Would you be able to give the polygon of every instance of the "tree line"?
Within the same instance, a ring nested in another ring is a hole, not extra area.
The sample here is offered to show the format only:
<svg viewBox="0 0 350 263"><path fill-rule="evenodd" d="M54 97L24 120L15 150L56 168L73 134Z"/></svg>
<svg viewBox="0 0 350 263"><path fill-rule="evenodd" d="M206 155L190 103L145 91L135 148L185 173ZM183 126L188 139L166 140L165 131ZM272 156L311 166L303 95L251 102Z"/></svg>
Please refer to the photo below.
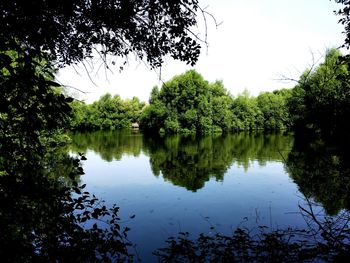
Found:
<svg viewBox="0 0 350 263"><path fill-rule="evenodd" d="M86 104L80 101L75 101L71 103L73 111L73 116L71 120L71 127L75 130L111 130L127 128L131 127L131 124L139 121L142 110L146 104L140 101L136 96L131 99L122 100L119 95L112 96L111 94L107 93L98 100L91 104Z"/></svg>
<svg viewBox="0 0 350 263"><path fill-rule="evenodd" d="M141 126L147 130L154 130L167 133L207 133L229 131L252 130L260 129L277 130L288 128L289 124L288 110L286 106L286 100L290 93L290 90L285 89L278 91L261 93L258 97L253 97L246 91L234 98L225 88L222 81L218 81L210 83L194 70L190 70L183 74L175 77L163 85L160 90L156 87L153 88L150 99L150 104L144 109L141 120Z"/></svg>
<svg viewBox="0 0 350 263"><path fill-rule="evenodd" d="M222 80L211 83L207 82L201 75L194 70L190 70L181 75L176 76L171 80L165 83L160 89L156 86L152 90L148 104L141 102L136 96L131 99L122 100L117 94L113 97L108 93L92 104L76 101L72 102L73 115L71 124L72 130L112 130L132 127L132 123L139 123L144 130L163 133L208 133L228 131L255 130L259 129L274 130L286 129L290 127L290 120L287 105L287 98L291 95L291 90L285 89L262 93L257 97L250 96L247 90L235 98L225 89Z"/></svg>
<svg viewBox="0 0 350 263"><path fill-rule="evenodd" d="M196 70L190 70L167 81L160 88L156 86L152 89L148 105L142 102L136 97L130 100L123 100L118 96L105 95L91 105L80 102L75 102L71 104L75 114L72 123L73 129L84 130L93 130L127 128L134 122L140 123L141 128L147 131L171 134L176 133L198 133L202 134L217 132L263 130L279 130L290 129L304 132L310 130L328 136L334 134L342 133L348 129L346 117L350 110L350 93L348 77L348 66L349 58L345 57L336 49L331 49L326 52L324 62L312 69L306 69L297 81L297 85L291 89L282 89L271 92L264 92L256 97L250 96L247 90L235 97L230 94L225 88L222 81L208 82Z"/></svg>

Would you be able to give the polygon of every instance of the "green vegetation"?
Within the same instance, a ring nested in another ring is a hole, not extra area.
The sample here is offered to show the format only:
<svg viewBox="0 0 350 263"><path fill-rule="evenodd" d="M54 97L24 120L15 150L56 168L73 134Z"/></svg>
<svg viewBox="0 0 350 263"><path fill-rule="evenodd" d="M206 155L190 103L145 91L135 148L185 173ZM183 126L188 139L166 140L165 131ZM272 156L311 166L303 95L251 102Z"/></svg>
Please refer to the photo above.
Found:
<svg viewBox="0 0 350 263"><path fill-rule="evenodd" d="M131 244L126 239L128 228L120 228L118 213L119 208L115 206L108 208L97 198L84 190L85 185L80 185L77 178L84 173L80 161L86 157L73 158L61 149L69 139L62 133L70 124L72 99L65 96L59 92L60 85L54 81L53 74L58 68L82 62L96 52L105 63L107 54L122 58L121 66L131 53L141 60L145 60L153 67L160 67L164 57L169 56L193 65L197 61L200 51L200 46L190 30L196 23L196 11L199 7L197 1L113 1L94 1L76 0L59 2L44 0L31 1L17 0L2 0L0 4L0 85L0 199L0 258L8 262L131 262L132 258L129 254L128 248ZM124 112L138 110L134 106ZM121 125L125 125L123 119L128 117L120 117ZM109 126L108 121L97 125Z"/></svg>
<svg viewBox="0 0 350 263"><path fill-rule="evenodd" d="M288 127L288 113L285 100L288 92L263 93L258 98L250 97L247 91L235 98L228 93L220 80L213 83L208 83L200 74L193 70L191 70L181 75L177 76L164 84L160 90L156 87L153 88L150 100L150 105L146 107L142 115L141 122L143 129L169 133L198 133L202 134L216 132L267 129L271 130L284 129ZM264 103L267 98L269 100L268 104Z"/></svg>
<svg viewBox="0 0 350 263"><path fill-rule="evenodd" d="M288 101L288 105L293 125L293 129L299 132L306 133L315 133L320 135L323 139L332 140L332 141L340 139L342 143L346 142L349 143L348 134L350 124L347 119L350 115L350 92L349 59L342 57L339 51L335 49L331 49L326 54L324 62L319 65L316 69L312 69L306 70L300 78L298 85L294 88Z"/></svg>
<svg viewBox="0 0 350 263"><path fill-rule="evenodd" d="M197 0L159 1L94 1L2 0L0 4L0 91L0 198L2 205L0 209L0 257L10 262L65 262L69 261L86 262L107 261L120 262L132 260L128 252L129 243L126 239L127 228L121 229L118 223L117 207L107 208L95 197L84 191L77 179L83 172L80 161L60 152L67 139L62 133L69 124L72 100L59 92L60 85L53 81L53 72L59 67L78 63L91 56L96 50L104 62L107 55L120 56L124 62L129 54L145 60L153 67L159 67L167 55L193 65L199 57L200 49L196 35L191 30L196 24L196 13L200 10ZM175 78L158 90L154 88L149 106L143 111L141 120L146 129L169 132L209 133L219 131L288 128L291 122L297 128L310 129L324 136L345 135L349 131L346 121L349 114L349 78L348 73L349 57L341 57L331 50L319 69L303 75L300 84L294 89L289 102L290 116L285 106L288 92L275 92L256 99L245 93L233 99L219 82L209 84L196 72L191 71ZM100 102L90 107L76 102L72 104L74 109L73 124L75 129L114 129L124 127L139 119L142 105L137 99L126 102L108 95ZM348 1L338 1L347 4L340 12L348 35L350 31ZM225 165L220 164L218 169L225 169ZM92 115L91 109L95 110L96 115ZM163 170L162 163L157 166ZM335 158L333 164L338 165Z"/></svg>
<svg viewBox="0 0 350 263"><path fill-rule="evenodd" d="M47 60L39 57L31 57L19 47L17 52L0 52L0 79L2 95L0 101L0 198L2 205L0 209L0 247L0 256L10 262L26 262L31 261L38 262L51 261L68 261L72 258L78 261L93 261L97 258L106 259L125 260L129 259L126 234L117 237L109 234L123 232L118 224L117 207L107 208L95 197L84 191L85 185L79 185L79 179L83 172L79 159L70 157L64 147L68 139L63 130L69 125L70 109L69 103L73 101L61 94L58 84L53 81L54 68ZM82 227L88 220L95 224L90 228ZM98 220L105 220L106 225L102 226L97 224ZM11 253L15 247L21 253Z"/></svg>
<svg viewBox="0 0 350 263"><path fill-rule="evenodd" d="M132 123L139 122L142 109L145 105L144 103L140 102L137 96L131 99L123 100L117 95L113 97L108 93L103 96L97 101L92 104L86 104L82 102L74 101L71 105L73 109L74 115L72 119L71 128L75 130L109 130L129 128L131 127Z"/></svg>
<svg viewBox="0 0 350 263"><path fill-rule="evenodd" d="M349 123L345 121L350 112L350 87L348 66L350 58L341 56L340 52L336 49L332 49L326 52L325 60L318 67L306 70L301 76L296 86L292 89L283 89L270 92L264 92L254 98L246 91L236 97L229 94L220 80L211 84L193 69L175 77L163 84L161 88L153 87L148 105L143 104L135 97L131 100L122 101L119 96L112 97L107 94L91 105L76 102L72 104L75 114L73 121L73 129L85 130L129 128L132 122L140 123L142 129L156 133L164 133L171 134L178 133L203 134L221 132L237 131L270 130L268 131L291 129L298 132L312 131L324 137L335 138L339 135L343 139L349 128Z"/></svg>
<svg viewBox="0 0 350 263"><path fill-rule="evenodd" d="M122 101L118 95L112 98L110 94L105 95L91 105L87 105L81 102L75 102L71 103L74 113L72 121L72 129L79 130L111 130L131 127L131 123L135 122L140 123L143 130L171 134L178 133L197 133L202 134L220 132L266 129L264 130L279 130L286 129L290 126L289 113L285 102L290 95L290 90L282 90L271 92L265 92L257 97L251 97L247 91L236 97L231 96L224 87L222 81L211 83L207 82L201 75L193 70L180 75L165 83L160 90L155 86L151 92L150 103L146 106L135 97L131 100Z"/></svg>
<svg viewBox="0 0 350 263"><path fill-rule="evenodd" d="M224 130L229 129L230 120L226 121L228 112L227 113L229 102L229 97L221 82L210 84L204 80L202 76L195 71L191 70L181 75L175 77L171 80L165 83L160 91L155 86L152 92L150 100L150 104L143 113L142 118L142 127L158 131L164 130L167 133L175 133L179 132L192 133L206 133L218 130Z"/></svg>

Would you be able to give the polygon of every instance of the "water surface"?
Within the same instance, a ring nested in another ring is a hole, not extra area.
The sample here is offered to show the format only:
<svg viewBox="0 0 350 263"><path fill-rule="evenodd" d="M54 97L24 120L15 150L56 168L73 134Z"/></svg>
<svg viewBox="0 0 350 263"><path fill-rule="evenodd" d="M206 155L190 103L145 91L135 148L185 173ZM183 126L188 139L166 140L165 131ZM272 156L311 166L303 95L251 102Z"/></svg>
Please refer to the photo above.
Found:
<svg viewBox="0 0 350 263"><path fill-rule="evenodd" d="M79 133L72 136L73 142L70 151L86 153L87 160L83 164L85 173L81 179L87 186L87 190L106 200L107 204L118 204L121 208L120 214L126 226L131 228L129 239L137 245L137 250L144 261L152 261L152 251L163 246L166 239L180 231L187 231L195 236L200 233L209 233L214 231L229 234L238 226L253 228L259 225L265 225L275 229L283 227L302 227L306 224L298 213L302 194L298 191L298 187L288 175L284 162L293 146L293 137L287 134L239 133L223 135L215 135L198 138L187 136L167 136L160 139L129 131Z"/></svg>

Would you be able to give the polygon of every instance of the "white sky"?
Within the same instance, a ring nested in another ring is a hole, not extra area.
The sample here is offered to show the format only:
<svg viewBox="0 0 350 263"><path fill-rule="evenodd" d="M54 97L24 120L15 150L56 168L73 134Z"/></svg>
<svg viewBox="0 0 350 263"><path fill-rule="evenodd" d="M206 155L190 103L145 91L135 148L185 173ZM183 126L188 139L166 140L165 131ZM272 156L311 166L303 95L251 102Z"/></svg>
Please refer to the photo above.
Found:
<svg viewBox="0 0 350 263"><path fill-rule="evenodd" d="M207 10L212 13L221 25L216 29L213 22L208 18L208 34L209 50L204 48L197 64L194 68L209 81L222 80L227 90L236 95L246 89L253 95L257 95L262 91L270 91L284 87L291 87L295 84L278 81L281 74L292 78L298 78L301 72L312 63L312 52L316 58L320 58L327 48L340 46L343 42L344 38L342 25L338 24L338 17L333 14L333 10L339 9L341 6L329 0L199 0L202 7L208 6ZM135 96L146 102L154 85L160 86L159 74L147 68L144 63L134 61L131 57L129 64L120 74L117 65L112 69L113 73L107 71L107 78L102 67L96 75L96 71L99 65L95 64L95 71L89 73L93 83L89 78L83 66L76 66L76 70L70 67L61 70L57 76L57 80L62 83L87 92L84 94L71 89L72 93L80 99L90 103L106 93L119 94L123 99ZM167 81L175 75L180 74L191 68L184 63L168 60L163 67L161 76L163 81ZM198 28L203 37L204 28ZM117 64L121 59L115 58Z"/></svg>

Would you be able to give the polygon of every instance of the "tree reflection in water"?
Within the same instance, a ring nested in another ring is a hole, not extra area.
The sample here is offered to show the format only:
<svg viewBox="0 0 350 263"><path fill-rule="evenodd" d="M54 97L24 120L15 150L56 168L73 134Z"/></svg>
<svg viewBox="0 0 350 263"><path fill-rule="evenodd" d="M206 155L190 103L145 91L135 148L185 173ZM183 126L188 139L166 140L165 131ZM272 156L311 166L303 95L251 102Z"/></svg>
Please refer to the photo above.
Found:
<svg viewBox="0 0 350 263"><path fill-rule="evenodd" d="M33 157L14 162L6 171L16 171L16 176L3 173L0 178L1 191L0 226L0 256L8 262L49 261L109 261L122 262L134 260L129 251L132 244L127 239L128 228L121 229L117 213L118 207L106 208L100 200L84 191L84 185L79 185L79 176L83 173L79 161L68 156L63 150L48 152L45 158L33 162ZM296 140L285 162L286 168L305 196L307 203L300 205L300 212L309 227L305 229L270 229L262 225L255 229L235 229L232 235L228 236L217 233L208 236L203 234L194 239L187 233L180 233L178 237L169 239L166 247L155 252L160 261L186 262L231 261L283 261L290 262L315 260L340 261L348 256L350 232L349 225L349 170L349 158L346 150L328 146L320 140L309 142ZM139 135L134 136L97 133L91 137L82 134L75 138L71 150L84 151L91 149L99 151L102 157L108 160L119 159L125 153L138 156L142 151L149 156L154 174L162 174L165 179L193 191L203 187L204 183L212 177L221 181L225 172L234 162L248 169L251 160L257 159L262 166L267 159L282 160L283 153L288 153L293 142L292 138L279 135L266 136L262 134L233 134L206 137L199 139L179 136L160 138L146 138ZM13 253L13 248L17 248L17 253ZM2 165L7 163L2 159Z"/></svg>
<svg viewBox="0 0 350 263"><path fill-rule="evenodd" d="M298 137L286 161L286 167L290 176L298 186L300 191L308 198L312 198L317 202L321 203L328 214L335 215L343 209L350 210L350 161L349 148L339 146L326 144L323 140L317 139L310 141L306 141Z"/></svg>
<svg viewBox="0 0 350 263"><path fill-rule="evenodd" d="M85 152L88 150L92 150L99 154L105 161L120 160L123 154L137 156L142 152L149 157L152 171L155 176L162 174L163 178L175 185L185 187L187 190L194 191L201 189L210 178L214 178L219 181L223 179L225 173L234 163L245 168L246 171L253 161L258 161L261 166L265 165L267 161L283 161L282 155L287 155L291 148L293 143L293 137L282 133L269 134L267 135L261 132L253 133L243 133L211 135L205 137L201 137L178 135L161 137L157 136L143 136L139 134L132 135L129 131L119 132L100 132L90 133L78 133L74 134L71 150L75 152Z"/></svg>
<svg viewBox="0 0 350 263"><path fill-rule="evenodd" d="M304 196L303 203L299 205L300 213L308 226L304 229L289 228L285 229L274 229L264 226L260 226L255 229L245 229L239 228L235 229L232 235L223 235L212 230L216 234L210 235L201 234L196 238L191 238L189 232L181 233L176 237L172 237L167 240L167 246L154 252L162 262L274 262L345 262L350 256L350 235L349 190L350 166L348 150L343 147L328 145L319 139L308 141L296 137L294 145L286 160L285 165L290 175L298 185L301 192Z"/></svg>

